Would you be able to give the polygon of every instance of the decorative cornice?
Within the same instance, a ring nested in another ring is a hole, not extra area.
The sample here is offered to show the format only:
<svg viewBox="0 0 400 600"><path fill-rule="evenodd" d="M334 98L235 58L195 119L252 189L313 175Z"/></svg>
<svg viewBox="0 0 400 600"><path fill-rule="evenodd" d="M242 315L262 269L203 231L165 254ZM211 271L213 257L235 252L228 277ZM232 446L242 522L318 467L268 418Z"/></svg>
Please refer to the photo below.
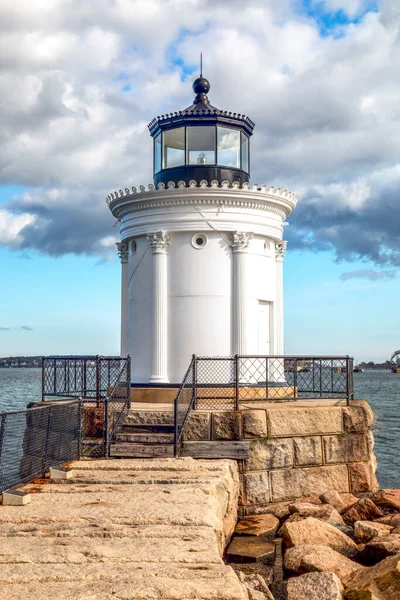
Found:
<svg viewBox="0 0 400 600"><path fill-rule="evenodd" d="M249 232L242 232L236 231L231 234L232 242L231 248L233 252L242 252L247 249L251 239L252 239L254 234Z"/></svg>
<svg viewBox="0 0 400 600"><path fill-rule="evenodd" d="M149 241L151 247L153 251L153 254L166 254L170 241L170 236L164 231L159 231L155 232L152 232L145 235Z"/></svg>
<svg viewBox="0 0 400 600"><path fill-rule="evenodd" d="M128 262L129 250L129 246L127 242L118 242L116 243L118 255L120 259L122 264Z"/></svg>
<svg viewBox="0 0 400 600"><path fill-rule="evenodd" d="M287 246L287 241L282 241L275 244L275 254L276 260L283 261L284 258L286 254Z"/></svg>

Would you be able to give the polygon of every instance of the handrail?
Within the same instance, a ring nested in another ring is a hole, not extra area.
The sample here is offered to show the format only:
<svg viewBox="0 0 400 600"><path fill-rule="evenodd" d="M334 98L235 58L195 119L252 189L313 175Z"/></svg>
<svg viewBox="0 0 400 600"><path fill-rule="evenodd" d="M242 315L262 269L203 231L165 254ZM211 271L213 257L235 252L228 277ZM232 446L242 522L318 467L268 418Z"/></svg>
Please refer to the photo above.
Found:
<svg viewBox="0 0 400 600"><path fill-rule="evenodd" d="M185 426L187 422L189 415L195 404L196 396L196 357L194 354L188 369L184 377L178 393L174 402L174 457L178 456L179 450L179 445L182 439Z"/></svg>
<svg viewBox="0 0 400 600"><path fill-rule="evenodd" d="M106 434L106 438L105 442L106 446L106 456L108 456L110 444L113 440L122 418L122 417L130 407L131 398L130 391L130 387L131 357L128 355L123 366L118 374L118 378L106 400L106 424L105 428ZM119 378L124 370L126 368L128 376L127 387L127 395L122 408L119 413L117 419L112 424L111 432L109 429L109 412L110 400L112 399L119 382Z"/></svg>

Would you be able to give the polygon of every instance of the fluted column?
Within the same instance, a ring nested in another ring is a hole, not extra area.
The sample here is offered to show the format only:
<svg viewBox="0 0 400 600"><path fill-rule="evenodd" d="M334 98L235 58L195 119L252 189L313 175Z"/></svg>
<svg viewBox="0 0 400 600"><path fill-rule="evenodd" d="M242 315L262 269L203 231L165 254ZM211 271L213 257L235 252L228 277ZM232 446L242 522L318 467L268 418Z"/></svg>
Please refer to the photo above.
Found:
<svg viewBox="0 0 400 600"><path fill-rule="evenodd" d="M248 353L248 325L247 320L248 308L247 304L248 292L248 286L246 272L246 259L247 249L250 241L254 233L240 232L237 231L232 233L233 280L233 312L232 335L232 350L233 354L244 355Z"/></svg>
<svg viewBox="0 0 400 600"><path fill-rule="evenodd" d="M283 261L286 253L287 241L283 241L275 244L276 270L276 296L274 309L275 319L275 354L280 355L284 355L284 330L283 307Z"/></svg>
<svg viewBox="0 0 400 600"><path fill-rule="evenodd" d="M167 253L170 237L165 231L160 231L146 234L153 252L153 320L153 340L152 375L150 379L150 383L168 383L167 358Z"/></svg>
<svg viewBox="0 0 400 600"><path fill-rule="evenodd" d="M128 310L129 306L128 289L128 266L129 246L127 242L117 242L117 248L118 254L121 261L121 327L120 348L121 356L127 356L128 352Z"/></svg>

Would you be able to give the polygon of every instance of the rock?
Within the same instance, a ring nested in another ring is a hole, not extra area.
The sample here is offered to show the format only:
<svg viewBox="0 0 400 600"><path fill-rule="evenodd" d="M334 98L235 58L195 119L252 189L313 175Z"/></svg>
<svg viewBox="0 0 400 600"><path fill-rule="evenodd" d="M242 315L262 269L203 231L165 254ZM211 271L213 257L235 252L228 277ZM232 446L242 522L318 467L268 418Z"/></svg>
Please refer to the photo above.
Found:
<svg viewBox="0 0 400 600"><path fill-rule="evenodd" d="M385 524L390 525L393 527L400 527L400 514L398 513L392 513L385 515L385 516L378 519L375 521L377 522Z"/></svg>
<svg viewBox="0 0 400 600"><path fill-rule="evenodd" d="M270 472L272 501L278 501L289 500L312 493L319 494L323 492L327 489L332 489L343 492L348 491L348 470L347 465L336 465L329 466L291 469L272 471Z"/></svg>
<svg viewBox="0 0 400 600"><path fill-rule="evenodd" d="M245 438L254 438L252 437L260 438L267 436L267 431L266 412L263 410L247 410L243 412L243 429Z"/></svg>
<svg viewBox="0 0 400 600"><path fill-rule="evenodd" d="M312 407L297 407L289 410L285 407L271 408L267 410L267 418L269 434L270 437L301 437L326 434L343 433L343 427L342 408L330 406L318 407L314 406Z"/></svg>
<svg viewBox="0 0 400 600"><path fill-rule="evenodd" d="M273 543L261 537L245 536L235 536L229 545L226 555L227 560L231 562L264 562L273 560L275 548Z"/></svg>
<svg viewBox="0 0 400 600"><path fill-rule="evenodd" d="M350 526L339 524L335 524L334 522L333 526L346 535L355 541L355 537L353 528Z"/></svg>
<svg viewBox="0 0 400 600"><path fill-rule="evenodd" d="M274 600L273 596L262 576L258 574L247 574L239 571L238 576L240 581L244 584L248 591L249 595L249 600Z"/></svg>
<svg viewBox="0 0 400 600"><path fill-rule="evenodd" d="M376 565L357 572L346 582L346 597L350 600L399 600L400 594L400 554L387 558Z"/></svg>
<svg viewBox="0 0 400 600"><path fill-rule="evenodd" d="M279 525L279 521L273 514L263 514L259 515L255 515L246 517L240 520L235 529L235 533L239 535L263 536L273 538Z"/></svg>
<svg viewBox="0 0 400 600"><path fill-rule="evenodd" d="M249 444L249 457L246 463L247 471L255 471L277 469L289 468L293 467L293 445L292 440L287 438L283 439L268 439L252 440Z"/></svg>
<svg viewBox="0 0 400 600"><path fill-rule="evenodd" d="M345 505L341 498L340 494L335 490L325 492L319 496L320 499L323 504L328 504L332 506L339 512L345 509ZM354 500L357 501L357 499Z"/></svg>
<svg viewBox="0 0 400 600"><path fill-rule="evenodd" d="M387 507L387 508L394 509L400 512L400 489L384 489L378 491L372 498L373 502L378 506Z"/></svg>
<svg viewBox="0 0 400 600"><path fill-rule="evenodd" d="M268 472L258 472L254 473L249 473L245 474L243 479L246 499L248 504L268 504L270 499L269 482Z"/></svg>
<svg viewBox="0 0 400 600"><path fill-rule="evenodd" d="M344 521L336 509L329 505L318 505L302 503L297 502L289 506L289 510L291 514L298 514L304 517L313 517L332 524L339 524L344 525Z"/></svg>
<svg viewBox="0 0 400 600"><path fill-rule="evenodd" d="M286 548L303 545L326 545L346 556L351 557L355 556L358 552L357 545L347 536L333 526L312 517L307 518L298 522L286 523L282 526L283 541Z"/></svg>
<svg viewBox="0 0 400 600"><path fill-rule="evenodd" d="M369 492L374 492L379 489L379 485L377 481L375 473L376 471L376 459L374 454L368 462L357 462L348 464L348 468L350 484L350 491L355 494Z"/></svg>
<svg viewBox="0 0 400 600"><path fill-rule="evenodd" d="M354 526L355 536L359 541L364 543L368 542L377 537L383 537L389 535L392 529L391 525L387 525L380 523L365 521L357 521Z"/></svg>
<svg viewBox="0 0 400 600"><path fill-rule="evenodd" d="M341 493L340 496L341 500L345 506L344 509L339 511L340 513L341 514L346 511L358 502L359 498L354 495L350 493Z"/></svg>
<svg viewBox="0 0 400 600"><path fill-rule="evenodd" d="M366 401L360 400L352 401L351 406L348 406L343 409L344 427L346 432L351 433L366 432L374 425L375 419L373 412Z"/></svg>
<svg viewBox="0 0 400 600"><path fill-rule="evenodd" d="M369 461L369 448L367 436L363 433L356 433L358 434L353 434L334 436L324 436L323 440L324 456L325 464L330 464Z"/></svg>
<svg viewBox="0 0 400 600"><path fill-rule="evenodd" d="M396 534L390 534L392 535L375 538L366 544L360 555L360 559L364 563L371 565L373 565L386 558L400 553L400 535Z"/></svg>
<svg viewBox="0 0 400 600"><path fill-rule="evenodd" d="M316 572L306 574L299 577L293 578L288 581L287 590L287 600L343 600L343 586L339 578L334 573L324 573Z"/></svg>
<svg viewBox="0 0 400 600"><path fill-rule="evenodd" d="M303 437L293 438L294 462L294 466L311 466L322 465L322 450L321 437L317 436L313 436L309 437Z"/></svg>
<svg viewBox="0 0 400 600"><path fill-rule="evenodd" d="M357 570L365 568L327 546L319 545L315 546L307 545L305 546L297 546L286 551L284 564L286 569L299 573L312 572L316 571L325 572L331 572L336 574L343 583Z"/></svg>
<svg viewBox="0 0 400 600"><path fill-rule="evenodd" d="M211 439L211 413L208 411L199 411L191 411L184 434L185 440L190 441L206 441Z"/></svg>
<svg viewBox="0 0 400 600"><path fill-rule="evenodd" d="M344 513L341 515L346 523L351 524L357 521L372 521L378 518L383 516L383 512L368 498L362 498L354 505Z"/></svg>
<svg viewBox="0 0 400 600"><path fill-rule="evenodd" d="M269 503L264 506L246 506L242 507L243 513L245 516L264 514L272 514L279 519L283 519L289 515L289 502L277 502L275 503Z"/></svg>
<svg viewBox="0 0 400 600"><path fill-rule="evenodd" d="M231 412L214 412L212 418L212 434L213 440L241 440L241 412L229 411Z"/></svg>

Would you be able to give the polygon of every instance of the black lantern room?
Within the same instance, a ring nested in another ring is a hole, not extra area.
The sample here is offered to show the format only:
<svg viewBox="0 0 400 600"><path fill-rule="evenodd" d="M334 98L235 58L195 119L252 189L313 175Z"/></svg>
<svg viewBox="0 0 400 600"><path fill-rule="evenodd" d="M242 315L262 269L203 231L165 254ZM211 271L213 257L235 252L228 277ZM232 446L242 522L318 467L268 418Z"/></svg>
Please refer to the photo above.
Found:
<svg viewBox="0 0 400 600"><path fill-rule="evenodd" d="M226 179L230 184L237 182L241 185L249 181L250 169L250 143L249 139L253 132L254 124L249 118L242 115L220 110L210 104L207 96L210 86L208 80L201 76L193 82L193 89L196 95L193 105L181 111L158 117L149 124L149 129L154 141L154 184L161 182L167 185L171 181L177 184L181 180L188 185L191 180L195 180L199 186L200 180L205 180L209 183L214 180L220 183Z"/></svg>

